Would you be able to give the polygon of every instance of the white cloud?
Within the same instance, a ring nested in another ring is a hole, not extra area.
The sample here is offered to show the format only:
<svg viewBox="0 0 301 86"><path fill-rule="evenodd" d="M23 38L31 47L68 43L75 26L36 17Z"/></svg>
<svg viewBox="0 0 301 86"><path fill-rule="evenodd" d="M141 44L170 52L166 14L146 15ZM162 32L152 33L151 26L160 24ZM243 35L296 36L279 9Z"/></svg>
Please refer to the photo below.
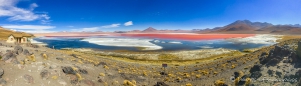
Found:
<svg viewBox="0 0 301 86"><path fill-rule="evenodd" d="M133 22L131 21L127 21L129 22L124 23L124 26L129 26L133 25Z"/></svg>
<svg viewBox="0 0 301 86"><path fill-rule="evenodd" d="M33 12L33 10L37 7L39 6L35 3L32 3L29 7L29 9L20 8L16 6L17 2L20 2L17 0L0 0L0 17L8 17L8 20L11 21L29 21L40 20L44 20L41 22L45 24L45 21L48 21L49 22L50 17L46 14L38 14Z"/></svg>
<svg viewBox="0 0 301 86"><path fill-rule="evenodd" d="M45 30L16 30L19 31L29 33L53 33L57 31Z"/></svg>
<svg viewBox="0 0 301 86"><path fill-rule="evenodd" d="M92 27L88 28L82 28L82 31L95 31L99 30L99 27Z"/></svg>
<svg viewBox="0 0 301 86"><path fill-rule="evenodd" d="M10 29L14 29L19 30L17 29L26 30L37 30L52 29L57 27L53 26L49 26L35 25L6 25L2 26L2 27Z"/></svg>
<svg viewBox="0 0 301 86"><path fill-rule="evenodd" d="M30 5L30 10L35 10L33 9L39 6L35 3L34 3Z"/></svg>
<svg viewBox="0 0 301 86"><path fill-rule="evenodd" d="M109 25L101 26L101 28L112 28L119 27L121 25L119 24L113 24Z"/></svg>
<svg viewBox="0 0 301 86"><path fill-rule="evenodd" d="M90 28L85 28L75 29L71 29L72 32L84 32L82 31L88 32L92 32L97 31L101 28L99 27L88 27Z"/></svg>

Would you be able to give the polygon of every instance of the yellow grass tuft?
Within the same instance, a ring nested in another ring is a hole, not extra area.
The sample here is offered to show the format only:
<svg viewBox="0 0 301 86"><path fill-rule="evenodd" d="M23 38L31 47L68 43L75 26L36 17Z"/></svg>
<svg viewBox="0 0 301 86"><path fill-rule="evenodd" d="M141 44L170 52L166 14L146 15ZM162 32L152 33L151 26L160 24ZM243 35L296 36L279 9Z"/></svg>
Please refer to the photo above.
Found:
<svg viewBox="0 0 301 86"><path fill-rule="evenodd" d="M201 78L201 76L202 75L198 74L197 73L196 78Z"/></svg>
<svg viewBox="0 0 301 86"><path fill-rule="evenodd" d="M110 68L106 65L105 64L103 68L108 69Z"/></svg>
<svg viewBox="0 0 301 86"><path fill-rule="evenodd" d="M59 77L57 76L52 76L51 78L55 80Z"/></svg>
<svg viewBox="0 0 301 86"><path fill-rule="evenodd" d="M35 62L36 60L34 54L31 55L27 57L27 58L32 61Z"/></svg>
<svg viewBox="0 0 301 86"><path fill-rule="evenodd" d="M77 76L79 81L83 80L82 76L78 73L76 73L76 77Z"/></svg>
<svg viewBox="0 0 301 86"><path fill-rule="evenodd" d="M187 83L186 86L194 86L190 83Z"/></svg>
<svg viewBox="0 0 301 86"><path fill-rule="evenodd" d="M216 86L224 86L225 82L224 80L216 80L214 84Z"/></svg>
<svg viewBox="0 0 301 86"><path fill-rule="evenodd" d="M105 74L103 73L98 74L101 76L105 76Z"/></svg>
<svg viewBox="0 0 301 86"><path fill-rule="evenodd" d="M43 56L44 60L48 60L48 57L45 53L41 56Z"/></svg>
<svg viewBox="0 0 301 86"><path fill-rule="evenodd" d="M245 86L249 86L251 82L251 79L250 78L246 78L246 81Z"/></svg>
<svg viewBox="0 0 301 86"><path fill-rule="evenodd" d="M136 82L132 82L128 80L124 80L124 81L123 85L126 86L136 86Z"/></svg>

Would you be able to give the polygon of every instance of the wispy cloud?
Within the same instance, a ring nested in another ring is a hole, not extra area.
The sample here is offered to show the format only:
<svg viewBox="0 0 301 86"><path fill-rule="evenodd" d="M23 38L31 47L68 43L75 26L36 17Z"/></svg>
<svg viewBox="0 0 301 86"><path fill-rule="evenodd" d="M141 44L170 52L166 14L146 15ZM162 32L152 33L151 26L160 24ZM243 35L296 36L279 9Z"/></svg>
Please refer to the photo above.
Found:
<svg viewBox="0 0 301 86"><path fill-rule="evenodd" d="M121 25L119 24L112 24L110 25L106 25L100 27L102 28L112 28L119 27Z"/></svg>
<svg viewBox="0 0 301 86"><path fill-rule="evenodd" d="M33 12L33 10L37 7L39 6L35 3L32 3L29 7L29 9L20 8L15 5L20 1L16 0L0 0L0 17L8 17L8 20L11 21L28 21L41 20L41 23L44 24L48 24L50 20L49 21L50 17L46 14L38 14Z"/></svg>
<svg viewBox="0 0 301 86"><path fill-rule="evenodd" d="M6 25L2 26L2 27L10 29L16 29L29 30L39 30L50 29L57 28L54 26L50 26L36 25Z"/></svg>
<svg viewBox="0 0 301 86"><path fill-rule="evenodd" d="M53 30L51 30L57 27L55 26L51 26L37 25L2 25L3 28L10 29L16 31L18 31L30 33L47 33L56 32Z"/></svg>
<svg viewBox="0 0 301 86"><path fill-rule="evenodd" d="M125 26L129 26L133 25L133 22L131 21L127 21L129 22L125 22L124 25Z"/></svg>
<svg viewBox="0 0 301 86"><path fill-rule="evenodd" d="M99 30L99 27L92 27L88 28L82 28L82 31L95 31Z"/></svg>
<svg viewBox="0 0 301 86"><path fill-rule="evenodd" d="M71 29L72 32L82 32L83 31L88 32L99 31L100 27L89 27L87 28L74 29Z"/></svg>
<svg viewBox="0 0 301 86"><path fill-rule="evenodd" d="M29 33L53 33L57 31L47 30L15 30L18 31Z"/></svg>

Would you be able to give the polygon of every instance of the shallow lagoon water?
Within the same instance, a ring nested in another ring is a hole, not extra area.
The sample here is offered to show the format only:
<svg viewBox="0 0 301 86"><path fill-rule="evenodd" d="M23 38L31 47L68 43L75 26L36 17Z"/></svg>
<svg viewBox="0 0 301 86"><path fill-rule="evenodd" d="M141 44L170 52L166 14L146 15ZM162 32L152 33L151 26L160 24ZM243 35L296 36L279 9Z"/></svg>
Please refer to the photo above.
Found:
<svg viewBox="0 0 301 86"><path fill-rule="evenodd" d="M228 41L223 39L207 40L192 41L184 40L180 40L162 39L152 39L150 42L163 48L158 51L168 51L187 50L192 50L213 48L220 48L233 49L242 51L244 49L252 48L256 48L264 46L268 46L272 44L265 44L245 43L236 43ZM53 45L56 48L54 49L69 48L91 48L101 50L123 50L138 51L140 50L136 47L132 47L114 46L107 46L94 44L87 41L82 41L83 38L52 38L43 37L39 38L35 38L34 40L41 42L46 43L48 48L49 46L51 49ZM122 39L124 37L113 37L116 38L120 38ZM141 38L136 38L139 39L143 39Z"/></svg>

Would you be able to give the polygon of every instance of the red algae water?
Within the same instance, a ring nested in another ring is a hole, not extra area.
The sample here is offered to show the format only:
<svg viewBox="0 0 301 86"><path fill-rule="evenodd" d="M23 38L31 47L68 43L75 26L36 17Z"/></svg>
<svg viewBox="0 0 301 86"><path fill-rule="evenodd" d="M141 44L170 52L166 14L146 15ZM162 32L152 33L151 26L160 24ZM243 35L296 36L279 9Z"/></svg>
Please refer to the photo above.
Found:
<svg viewBox="0 0 301 86"><path fill-rule="evenodd" d="M157 34L149 33L151 34L146 33L144 34L121 34L121 36L138 37L156 38L166 39L170 39L187 40L206 40L219 39L236 38L242 38L246 37L255 36L255 34Z"/></svg>

